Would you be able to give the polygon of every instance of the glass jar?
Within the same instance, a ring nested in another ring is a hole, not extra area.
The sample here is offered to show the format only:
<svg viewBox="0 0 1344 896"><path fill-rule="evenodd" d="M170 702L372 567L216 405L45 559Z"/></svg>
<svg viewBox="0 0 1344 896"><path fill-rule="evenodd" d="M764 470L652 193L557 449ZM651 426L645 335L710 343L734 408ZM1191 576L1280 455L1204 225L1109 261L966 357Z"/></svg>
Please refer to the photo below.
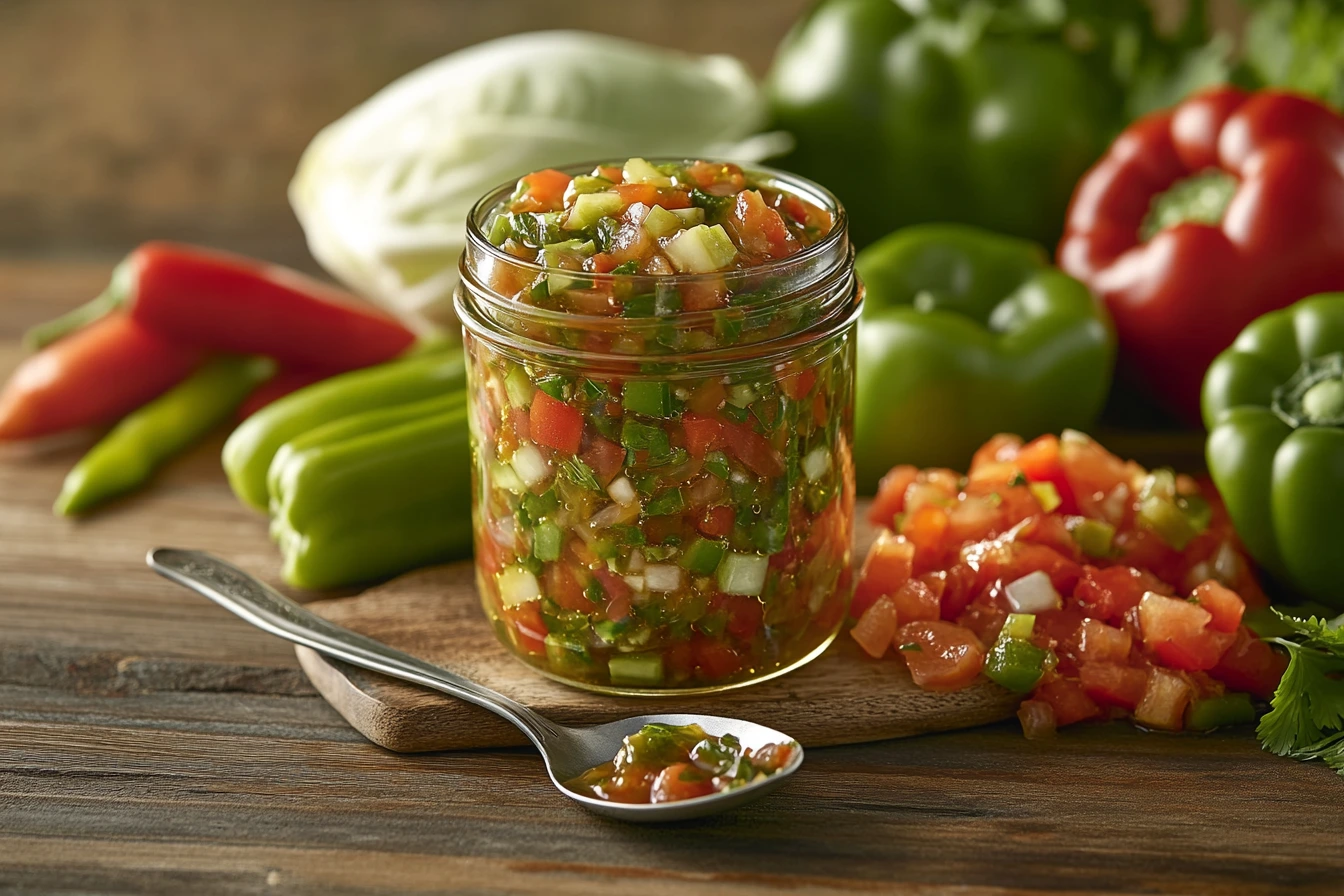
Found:
<svg viewBox="0 0 1344 896"><path fill-rule="evenodd" d="M797 254L756 267L710 274L620 275L559 271L513 257L488 241L489 225L514 188L508 184L481 200L470 215L455 304L464 329L470 408L476 573L482 604L500 639L517 657L550 677L596 691L625 694L709 692L782 675L819 655L837 634L850 602L854 493L851 451L856 320L862 299L842 209L831 194L810 181L766 169L748 168L752 182L798 196L832 213L831 232ZM567 312L517 300L524 289L552 296L565 289ZM597 313L578 312L588 297Z"/></svg>

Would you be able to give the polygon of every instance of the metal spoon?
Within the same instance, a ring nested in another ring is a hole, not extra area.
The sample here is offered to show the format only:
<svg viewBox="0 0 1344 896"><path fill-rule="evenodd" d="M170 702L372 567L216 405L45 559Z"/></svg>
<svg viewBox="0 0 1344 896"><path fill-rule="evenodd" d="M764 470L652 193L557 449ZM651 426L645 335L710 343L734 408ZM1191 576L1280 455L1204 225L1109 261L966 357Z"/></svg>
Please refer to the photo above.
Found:
<svg viewBox="0 0 1344 896"><path fill-rule="evenodd" d="M586 771L611 760L627 736L652 723L677 726L698 724L712 735L734 734L744 746L754 748L793 740L787 734L739 719L690 714L659 714L639 716L587 728L571 728L554 723L502 694L317 616L236 567L204 552L159 547L149 552L147 562L155 572L206 597L263 630L349 664L440 691L488 709L518 727L540 751L552 782L562 793L596 813L628 821L645 822L682 820L728 810L760 797L780 786L802 764L803 750L796 749L787 765L773 775L730 791L679 801L654 804L624 804L605 801L570 790L564 784Z"/></svg>

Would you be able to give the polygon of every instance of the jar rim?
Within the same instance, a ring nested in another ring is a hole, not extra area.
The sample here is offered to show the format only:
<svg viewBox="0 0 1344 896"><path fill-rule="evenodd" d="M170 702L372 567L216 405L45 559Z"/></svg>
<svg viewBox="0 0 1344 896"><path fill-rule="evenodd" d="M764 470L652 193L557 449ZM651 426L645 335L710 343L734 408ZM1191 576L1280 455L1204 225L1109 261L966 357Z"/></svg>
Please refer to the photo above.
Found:
<svg viewBox="0 0 1344 896"><path fill-rule="evenodd" d="M764 165L734 163L749 175L760 175L781 186L783 192L791 193L825 209L833 216L833 226L822 239L793 255L748 268L703 273L655 274L622 274L583 272L583 276L596 282L623 282L638 285L663 284L671 286L737 276L765 276L794 267L806 268L810 262L822 257L848 239L848 220L846 211L835 195L816 181ZM483 229L487 216L513 193L517 180L501 184L486 194L471 207L466 220L466 253L474 249L517 269L541 274L555 271L540 264L512 256L490 242ZM554 170L575 176L585 174L600 166L602 161L563 166ZM678 163L690 164L694 159L658 157L648 160L651 164Z"/></svg>

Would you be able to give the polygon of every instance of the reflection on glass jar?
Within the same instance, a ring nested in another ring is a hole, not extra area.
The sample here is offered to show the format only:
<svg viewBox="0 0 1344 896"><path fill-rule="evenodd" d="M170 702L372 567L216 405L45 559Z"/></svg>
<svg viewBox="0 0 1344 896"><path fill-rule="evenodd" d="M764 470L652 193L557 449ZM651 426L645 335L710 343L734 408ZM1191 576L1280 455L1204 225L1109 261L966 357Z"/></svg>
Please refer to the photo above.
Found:
<svg viewBox="0 0 1344 896"><path fill-rule="evenodd" d="M499 220L515 190L506 187L483 199L471 216L456 303L466 343L473 457L473 514L477 578L483 605L502 642L521 659L545 673L578 686L623 693L716 690L776 676L817 656L834 637L846 613L850 594L854 476L850 455L855 328L862 291L854 277L843 213L832 196L812 183L764 169L748 169L744 183L777 204L799 197L825 212L829 228L787 255L710 273L610 273L518 247ZM639 227L649 208L626 205L613 226ZM636 267L657 270L660 239Z"/></svg>

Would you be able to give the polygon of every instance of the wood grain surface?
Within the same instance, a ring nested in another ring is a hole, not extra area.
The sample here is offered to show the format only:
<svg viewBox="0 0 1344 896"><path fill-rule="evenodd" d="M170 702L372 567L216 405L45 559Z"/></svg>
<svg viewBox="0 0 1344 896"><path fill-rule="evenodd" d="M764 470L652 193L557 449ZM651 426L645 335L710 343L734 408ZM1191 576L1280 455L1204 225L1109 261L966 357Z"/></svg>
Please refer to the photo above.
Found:
<svg viewBox="0 0 1344 896"><path fill-rule="evenodd" d="M988 682L951 694L933 694L914 687L902 661L872 661L844 634L824 655L800 670L768 682L715 695L635 699L588 693L543 677L506 653L488 624L476 593L472 564L465 562L413 573L357 596L314 603L310 608L326 618L456 672L519 701L566 725L591 725L648 713L685 711L747 719L790 734L806 747L859 743L987 724L1012 717L1019 700ZM487 711L448 696L349 666L297 647L300 664L316 688L355 728L378 745L400 752L521 745L528 742L517 729Z"/></svg>
<svg viewBox="0 0 1344 896"><path fill-rule="evenodd" d="M1202 737L1142 734L1125 725L1080 726L1044 744L1024 741L1015 723L872 744L810 750L806 768L781 792L729 816L656 828L634 828L592 817L551 790L536 754L525 748L400 755L370 744L309 688L288 646L145 570L143 554L157 544L207 548L276 582L278 564L261 520L231 499L217 467L217 439L168 468L148 490L78 524L52 518L47 509L76 450L30 461L0 458L0 893L587 893L748 894L780 889L797 893L1088 893L1338 894L1343 877L1344 783L1326 769L1269 757L1246 728ZM87 296L109 273L108 265L0 264L0 376L18 360L14 341L22 328Z"/></svg>

